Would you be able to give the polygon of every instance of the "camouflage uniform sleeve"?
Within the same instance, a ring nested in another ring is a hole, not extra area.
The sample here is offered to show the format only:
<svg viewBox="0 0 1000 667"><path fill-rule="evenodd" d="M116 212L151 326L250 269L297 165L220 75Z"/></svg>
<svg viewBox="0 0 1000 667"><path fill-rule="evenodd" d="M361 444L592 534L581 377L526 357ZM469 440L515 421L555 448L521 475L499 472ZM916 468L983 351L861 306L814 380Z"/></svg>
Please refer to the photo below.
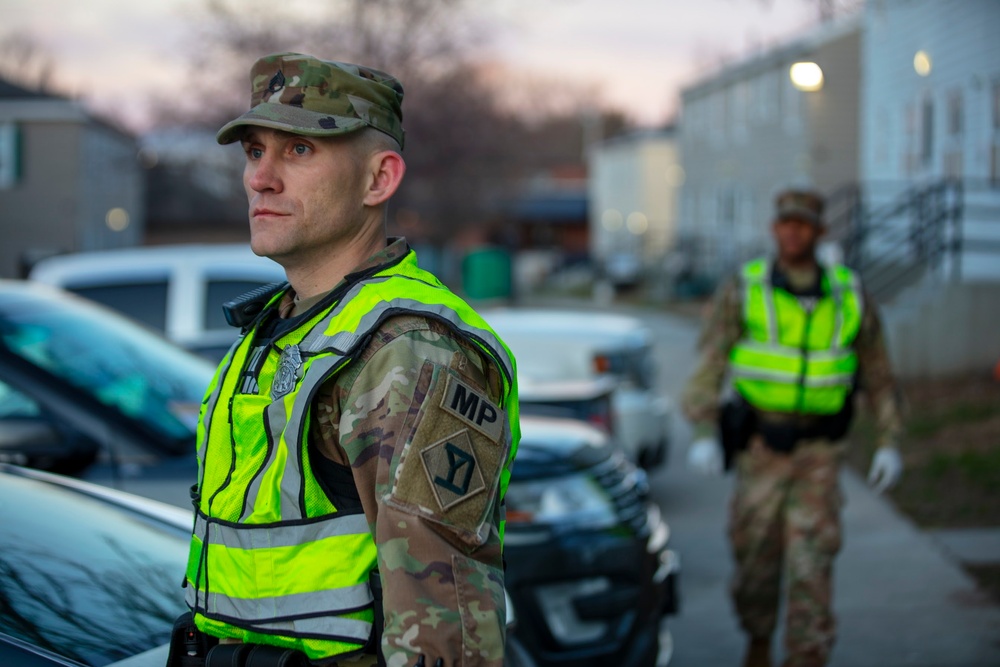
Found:
<svg viewBox="0 0 1000 667"><path fill-rule="evenodd" d="M699 339L698 347L701 354L698 366L688 381L681 397L682 410L694 428L696 437L707 436L715 433L720 393L729 362L730 351L743 334L742 309L738 280L734 278L720 289L713 301L710 312Z"/></svg>
<svg viewBox="0 0 1000 667"><path fill-rule="evenodd" d="M886 346L879 313L870 295L866 293L864 297L865 306L861 325L855 346L859 364L858 372L859 388L866 394L876 422L877 438L877 446L898 444L902 433L902 406L901 395L892 372L890 360Z"/></svg>
<svg viewBox="0 0 1000 667"><path fill-rule="evenodd" d="M382 648L388 667L412 666L423 653L429 666L442 657L445 665L501 666L506 631L502 557L498 533L500 510L497 494L499 472L506 458L507 420L498 405L501 385L498 372L481 353L455 337L444 325L408 315L391 319L376 334L361 358L324 388L317 406L320 410L321 450L330 458L349 463L377 546L385 620ZM475 395L476 409L448 412L442 407L456 391L462 392L461 406L470 406Z"/></svg>

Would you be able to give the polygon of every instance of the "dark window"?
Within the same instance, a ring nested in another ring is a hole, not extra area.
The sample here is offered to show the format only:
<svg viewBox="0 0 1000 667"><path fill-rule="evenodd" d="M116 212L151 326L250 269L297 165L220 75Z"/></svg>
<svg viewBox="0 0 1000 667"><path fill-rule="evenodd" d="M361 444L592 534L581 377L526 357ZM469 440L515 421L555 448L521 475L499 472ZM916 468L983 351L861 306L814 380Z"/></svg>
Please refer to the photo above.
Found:
<svg viewBox="0 0 1000 667"><path fill-rule="evenodd" d="M265 284L259 281L237 280L211 280L206 285L204 323L204 329L209 330L229 328L222 309L222 304Z"/></svg>
<svg viewBox="0 0 1000 667"><path fill-rule="evenodd" d="M598 427L603 428L607 433L612 433L612 403L610 393L589 399L573 400L521 400L519 407L522 414L581 420Z"/></svg>
<svg viewBox="0 0 1000 667"><path fill-rule="evenodd" d="M931 160L933 155L934 141L934 109L933 100L928 98L924 100L922 105L921 122L921 160L926 166Z"/></svg>
<svg viewBox="0 0 1000 667"><path fill-rule="evenodd" d="M600 373L614 375L622 379L625 383L629 383L639 388L648 390L654 387L656 377L651 350L648 346L610 351L597 354L594 361L596 370Z"/></svg>
<svg viewBox="0 0 1000 667"><path fill-rule="evenodd" d="M992 118L993 128L996 130L1000 130L1000 80L993 83L992 98Z"/></svg>
<svg viewBox="0 0 1000 667"><path fill-rule="evenodd" d="M172 528L75 492L14 476L4 476L0 491L0 503L7 507L29 507L31 512L6 512L0 538L0 633L90 666L99 667L167 643L174 619L185 609L180 584L185 567L188 541L179 529Z"/></svg>
<svg viewBox="0 0 1000 667"><path fill-rule="evenodd" d="M963 98L961 92L955 92L949 97L948 104L948 131L950 135L954 136L962 134L964 127Z"/></svg>
<svg viewBox="0 0 1000 667"><path fill-rule="evenodd" d="M163 281L145 283L80 287L68 287L69 290L79 295L123 313L135 320L161 332L166 330L167 283Z"/></svg>

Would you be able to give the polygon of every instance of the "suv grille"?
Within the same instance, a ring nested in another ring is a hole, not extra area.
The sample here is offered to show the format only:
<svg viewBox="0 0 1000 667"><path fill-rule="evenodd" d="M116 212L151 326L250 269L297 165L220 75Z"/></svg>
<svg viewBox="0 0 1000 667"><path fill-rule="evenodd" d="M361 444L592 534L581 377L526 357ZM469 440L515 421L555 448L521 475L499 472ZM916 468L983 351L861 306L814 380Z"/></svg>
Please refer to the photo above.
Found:
<svg viewBox="0 0 1000 667"><path fill-rule="evenodd" d="M649 533L648 521L645 503L645 496L648 491L644 473L627 461L622 455L617 454L589 468L588 471L607 493L614 503L620 521L631 529L640 537L647 537Z"/></svg>

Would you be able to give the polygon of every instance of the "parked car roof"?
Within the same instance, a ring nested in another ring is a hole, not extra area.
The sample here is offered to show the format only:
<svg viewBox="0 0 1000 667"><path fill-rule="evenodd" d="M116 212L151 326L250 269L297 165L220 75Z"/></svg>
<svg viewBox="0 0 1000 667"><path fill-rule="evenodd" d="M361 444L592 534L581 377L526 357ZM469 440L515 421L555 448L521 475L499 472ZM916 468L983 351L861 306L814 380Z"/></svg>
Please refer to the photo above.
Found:
<svg viewBox="0 0 1000 667"><path fill-rule="evenodd" d="M61 255L37 262L28 277L32 280L58 286L117 310L164 334L173 341L214 361L218 361L237 337L238 329L229 326L224 316L223 304L263 285L285 282L285 275L281 266L269 259L255 255L247 244L178 244L174 245L129 248Z"/></svg>
<svg viewBox="0 0 1000 667"><path fill-rule="evenodd" d="M282 267L269 259L255 255L247 244L176 244L170 245L123 248L58 255L42 259L32 267L30 278L44 283L63 285L70 283L77 285L89 284L109 276L153 274L167 267L183 270L192 270L208 265L212 266L213 270L242 269L249 264L258 267L274 276L274 280L285 279Z"/></svg>

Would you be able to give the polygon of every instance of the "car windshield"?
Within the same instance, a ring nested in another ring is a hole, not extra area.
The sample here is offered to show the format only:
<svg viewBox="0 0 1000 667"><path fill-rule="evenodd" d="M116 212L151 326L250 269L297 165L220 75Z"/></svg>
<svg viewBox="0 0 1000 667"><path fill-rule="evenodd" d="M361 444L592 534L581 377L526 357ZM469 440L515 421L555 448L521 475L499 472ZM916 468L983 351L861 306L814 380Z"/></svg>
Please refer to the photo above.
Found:
<svg viewBox="0 0 1000 667"><path fill-rule="evenodd" d="M73 298L59 298L40 290L15 294L5 289L0 292L0 343L15 354L90 395L102 403L137 421L169 442L192 438L197 423L198 409L213 372L212 366L120 316Z"/></svg>
<svg viewBox="0 0 1000 667"><path fill-rule="evenodd" d="M174 619L185 610L181 585L189 543L182 531L136 513L61 487L5 474L0 485L0 507L6 508L3 529L0 533L0 633L92 667L101 667L168 642ZM31 507L31 512L13 511L13 507Z"/></svg>

